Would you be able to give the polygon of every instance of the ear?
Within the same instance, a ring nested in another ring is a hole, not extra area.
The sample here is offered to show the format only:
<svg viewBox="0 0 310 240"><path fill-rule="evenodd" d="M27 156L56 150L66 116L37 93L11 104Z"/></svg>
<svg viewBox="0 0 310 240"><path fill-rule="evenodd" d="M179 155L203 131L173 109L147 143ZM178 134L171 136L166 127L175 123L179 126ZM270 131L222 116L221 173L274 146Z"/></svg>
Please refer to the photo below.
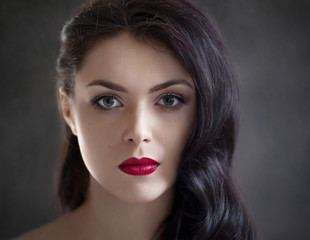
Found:
<svg viewBox="0 0 310 240"><path fill-rule="evenodd" d="M59 89L58 94L60 107L63 117L65 121L70 128L73 134L76 135L77 135L76 131L76 127L75 122L73 111L72 101L62 87L60 88Z"/></svg>

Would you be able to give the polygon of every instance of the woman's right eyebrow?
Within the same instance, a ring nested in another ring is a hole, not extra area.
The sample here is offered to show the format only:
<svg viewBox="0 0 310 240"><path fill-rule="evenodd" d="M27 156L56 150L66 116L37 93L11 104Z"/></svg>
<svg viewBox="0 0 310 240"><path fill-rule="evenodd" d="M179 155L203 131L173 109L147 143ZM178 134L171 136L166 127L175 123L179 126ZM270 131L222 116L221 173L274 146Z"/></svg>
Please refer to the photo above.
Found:
<svg viewBox="0 0 310 240"><path fill-rule="evenodd" d="M100 86L113 90L117 91L122 92L128 93L128 90L124 87L118 84L104 80L95 80L93 81L88 84L87 83L87 87L94 86Z"/></svg>

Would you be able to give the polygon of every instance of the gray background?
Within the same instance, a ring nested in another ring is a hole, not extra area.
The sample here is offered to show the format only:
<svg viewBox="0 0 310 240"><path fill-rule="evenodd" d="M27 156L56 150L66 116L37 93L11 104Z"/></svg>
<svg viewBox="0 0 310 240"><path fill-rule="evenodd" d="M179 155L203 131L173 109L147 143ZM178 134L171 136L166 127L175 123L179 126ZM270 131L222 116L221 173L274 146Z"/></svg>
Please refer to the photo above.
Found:
<svg viewBox="0 0 310 240"><path fill-rule="evenodd" d="M309 69L310 51L309 18L310 1L294 0L200 0L199 4L206 7L217 21L222 31L226 43L231 53L239 77L242 106L240 132L237 147L234 166L236 178L243 197L256 224L259 239L274 240L299 239L310 239L309 227L310 207L309 175L310 159L310 115L309 111L310 89ZM58 38L62 25L69 17L73 9L79 6L81 1L77 0L14 0L1 0L0 11L0 105L1 109L0 128L0 239L12 237L46 223L55 217L57 210L53 196L54 169L58 166L59 147L62 141L62 129L57 107L55 94L54 67L59 45Z"/></svg>

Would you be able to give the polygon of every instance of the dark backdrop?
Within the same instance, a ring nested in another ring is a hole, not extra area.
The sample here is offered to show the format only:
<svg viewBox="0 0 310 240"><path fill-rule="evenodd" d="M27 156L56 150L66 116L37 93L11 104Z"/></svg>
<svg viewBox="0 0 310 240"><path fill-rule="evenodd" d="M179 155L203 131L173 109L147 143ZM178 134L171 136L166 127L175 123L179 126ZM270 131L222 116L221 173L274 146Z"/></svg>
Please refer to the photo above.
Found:
<svg viewBox="0 0 310 240"><path fill-rule="evenodd" d="M310 121L309 104L310 96L309 61L310 57L309 14L310 6L309 1L295 0L200 0L199 4L207 8L219 24L235 64L240 84L241 106L241 121L239 138L235 158L235 175L243 196L257 227L259 239L273 240L310 239L309 227L310 207L309 175L310 159ZM62 25L69 17L73 9L80 5L81 0L1 0L0 11L0 108L0 161L0 240L12 237L46 223L55 217L56 210L52 193L55 169L62 139L62 129L56 102L55 89L55 60L59 47L58 38Z"/></svg>

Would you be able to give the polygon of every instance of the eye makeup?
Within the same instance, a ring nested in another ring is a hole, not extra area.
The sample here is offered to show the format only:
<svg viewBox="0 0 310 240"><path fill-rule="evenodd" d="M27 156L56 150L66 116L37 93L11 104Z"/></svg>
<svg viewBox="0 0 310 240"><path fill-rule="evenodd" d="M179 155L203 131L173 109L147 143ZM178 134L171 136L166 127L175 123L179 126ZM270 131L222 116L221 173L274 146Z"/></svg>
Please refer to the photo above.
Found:
<svg viewBox="0 0 310 240"><path fill-rule="evenodd" d="M171 111L176 110L182 107L187 102L186 98L180 95L175 93L169 92L170 93L165 93L159 96L155 102L154 101L154 105L161 108L162 110L167 111ZM119 97L113 94L103 94L92 98L91 103L95 108L100 110L107 111L115 109L122 107L124 107L124 105L119 99Z"/></svg>
<svg viewBox="0 0 310 240"><path fill-rule="evenodd" d="M180 94L170 93L164 93L156 103L156 105L164 109L165 110L176 110L182 107L186 102L185 98L179 95Z"/></svg>
<svg viewBox="0 0 310 240"><path fill-rule="evenodd" d="M100 110L108 111L117 108L121 107L124 105L118 100L117 96L115 96L112 94L104 94L106 95L102 95L98 96L91 100L92 105L96 108Z"/></svg>

